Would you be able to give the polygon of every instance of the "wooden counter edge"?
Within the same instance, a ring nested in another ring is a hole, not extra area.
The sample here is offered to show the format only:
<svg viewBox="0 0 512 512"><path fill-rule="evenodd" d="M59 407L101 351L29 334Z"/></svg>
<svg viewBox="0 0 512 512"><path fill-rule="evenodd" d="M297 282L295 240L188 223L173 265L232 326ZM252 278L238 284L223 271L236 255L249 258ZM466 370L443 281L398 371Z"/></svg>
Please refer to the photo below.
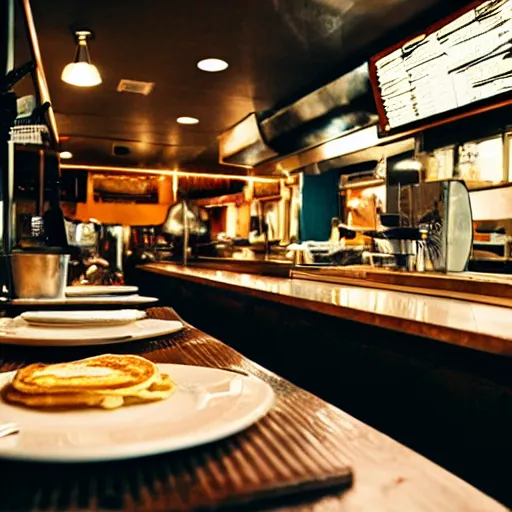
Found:
<svg viewBox="0 0 512 512"><path fill-rule="evenodd" d="M298 298L256 289L246 286L228 283L218 280L178 272L168 268L161 268L154 266L145 265L137 267L138 269L210 286L215 286L222 289L248 295L252 297L259 298L336 317L431 339L453 345L501 356L512 356L512 341L500 337L422 322L398 317L360 310L353 308L325 303L311 299Z"/></svg>

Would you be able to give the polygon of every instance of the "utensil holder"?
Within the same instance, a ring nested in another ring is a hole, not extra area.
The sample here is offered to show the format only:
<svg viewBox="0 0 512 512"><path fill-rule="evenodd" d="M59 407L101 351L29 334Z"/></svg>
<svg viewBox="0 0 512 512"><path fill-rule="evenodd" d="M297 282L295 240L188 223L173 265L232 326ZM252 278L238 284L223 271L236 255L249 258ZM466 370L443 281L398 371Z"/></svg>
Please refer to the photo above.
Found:
<svg viewBox="0 0 512 512"><path fill-rule="evenodd" d="M11 255L12 278L13 294L15 298L46 299L64 298L65 294L65 290L67 283L68 267L70 255L66 254L28 253L19 252Z"/></svg>

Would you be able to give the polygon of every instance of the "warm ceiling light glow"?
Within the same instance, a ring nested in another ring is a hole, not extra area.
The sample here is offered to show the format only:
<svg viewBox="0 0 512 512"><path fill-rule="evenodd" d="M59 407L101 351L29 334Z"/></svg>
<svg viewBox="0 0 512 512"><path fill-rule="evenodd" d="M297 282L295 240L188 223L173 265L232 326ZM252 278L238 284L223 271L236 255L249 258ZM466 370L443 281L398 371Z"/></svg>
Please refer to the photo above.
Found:
<svg viewBox="0 0 512 512"><path fill-rule="evenodd" d="M264 177L221 174L215 174L195 172L190 172L168 169L157 169L143 168L125 167L103 166L84 165L72 164L62 164L60 169L77 170L83 170L95 172L118 172L123 173L146 174L169 176L179 177L180 176L187 176L204 177L216 179L229 179L241 181L271 183L278 181L277 178Z"/></svg>
<svg viewBox="0 0 512 512"><path fill-rule="evenodd" d="M223 60L215 58L210 58L199 61L197 65L200 70L208 72L218 72L226 70L229 66L227 62Z"/></svg>
<svg viewBox="0 0 512 512"><path fill-rule="evenodd" d="M179 124L190 125L198 124L199 122L199 120L197 118L184 116L178 118L177 121Z"/></svg>
<svg viewBox="0 0 512 512"><path fill-rule="evenodd" d="M74 156L73 155L71 152L67 151L63 151L61 152L60 153L60 158L63 159L70 159Z"/></svg>
<svg viewBox="0 0 512 512"><path fill-rule="evenodd" d="M96 66L91 63L87 43L87 39L92 34L88 31L84 30L75 32L78 41L78 45L73 62L65 66L62 72L61 78L64 82L81 87L89 87L99 85L102 81L100 74Z"/></svg>
<svg viewBox="0 0 512 512"><path fill-rule="evenodd" d="M95 65L84 62L75 62L67 65L62 72L61 79L68 84L83 87L90 87L98 85L102 82L102 80L98 70Z"/></svg>

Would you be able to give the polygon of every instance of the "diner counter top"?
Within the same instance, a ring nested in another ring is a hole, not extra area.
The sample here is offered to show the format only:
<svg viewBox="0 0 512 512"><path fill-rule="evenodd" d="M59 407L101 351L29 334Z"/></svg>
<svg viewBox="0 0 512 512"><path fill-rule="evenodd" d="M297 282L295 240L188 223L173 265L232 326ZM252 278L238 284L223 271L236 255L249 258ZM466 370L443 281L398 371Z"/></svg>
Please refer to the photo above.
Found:
<svg viewBox="0 0 512 512"><path fill-rule="evenodd" d="M278 277L270 277L218 270L209 268L189 267L166 263L151 263L138 268L142 270L206 285L334 316L433 339L462 347L505 356L512 356L512 310L508 308L465 301L411 293Z"/></svg>
<svg viewBox="0 0 512 512"><path fill-rule="evenodd" d="M338 510L357 512L369 510L383 512L438 512L446 510L465 512L506 512L506 508L457 477L378 431L252 362L236 351L187 324L184 330L164 339L109 346L109 352L140 354L155 362L201 365L254 375L270 383L276 394L276 401L269 414L248 430L219 442L183 452L110 464L46 466L0 461L0 510L120 510L139 511L190 510L197 507L211 508L237 498L249 503L257 486L271 486L297 474L309 475L322 470L326 480L319 486L328 487L329 474L347 462L354 472L351 488L344 490L340 486L311 495L298 494L264 502L266 511L327 512ZM31 362L44 360L53 362L74 359L102 351L101 347L59 349L0 346L0 371L10 371ZM176 314L170 308L152 308L147 312L151 318L176 319ZM227 280L235 281L235 276L223 276ZM230 510L241 510L240 504ZM285 284L276 282L276 289Z"/></svg>

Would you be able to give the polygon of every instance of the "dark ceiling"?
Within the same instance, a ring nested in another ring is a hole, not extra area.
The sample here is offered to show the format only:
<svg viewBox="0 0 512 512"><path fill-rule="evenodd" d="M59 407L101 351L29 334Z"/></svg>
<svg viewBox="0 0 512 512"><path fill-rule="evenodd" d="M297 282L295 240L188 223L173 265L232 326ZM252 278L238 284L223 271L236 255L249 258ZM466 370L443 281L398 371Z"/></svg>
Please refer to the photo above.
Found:
<svg viewBox="0 0 512 512"><path fill-rule="evenodd" d="M81 0L32 0L32 7L60 135L64 137L61 147L74 153L73 163L120 165L171 166L192 162L213 170L216 162L215 137L251 112L273 109L288 103L336 78L368 57L385 38L386 43L404 38L412 32L410 20L414 19L422 25L430 23L436 13L430 8L441 3L444 11L462 2L443 0ZM75 26L86 26L96 34L90 45L91 58L100 70L103 80L101 86L84 89L63 83L60 79L62 68L73 59L75 44L71 30ZM148 97L115 92L121 78L155 82L154 91ZM196 62L205 57L217 57L229 61L230 68L222 73L203 73L196 68ZM128 145L133 150L130 156L112 156L113 143ZM178 116L194 116L201 120L196 126L182 126L175 123Z"/></svg>

